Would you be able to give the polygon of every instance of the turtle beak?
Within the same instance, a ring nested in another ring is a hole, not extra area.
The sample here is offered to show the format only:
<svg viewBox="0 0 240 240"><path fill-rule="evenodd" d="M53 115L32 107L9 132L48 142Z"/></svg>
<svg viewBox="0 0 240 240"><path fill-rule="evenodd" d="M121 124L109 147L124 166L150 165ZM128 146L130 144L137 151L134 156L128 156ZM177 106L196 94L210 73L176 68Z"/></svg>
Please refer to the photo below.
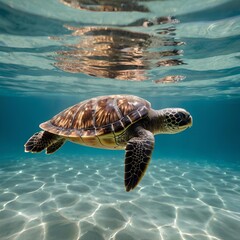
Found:
<svg viewBox="0 0 240 240"><path fill-rule="evenodd" d="M193 123L193 119L191 115L189 115L187 121L189 122L188 125L189 128L192 127Z"/></svg>
<svg viewBox="0 0 240 240"><path fill-rule="evenodd" d="M180 122L179 126L185 129L188 128L192 127L193 121L192 117L190 114L188 115Z"/></svg>

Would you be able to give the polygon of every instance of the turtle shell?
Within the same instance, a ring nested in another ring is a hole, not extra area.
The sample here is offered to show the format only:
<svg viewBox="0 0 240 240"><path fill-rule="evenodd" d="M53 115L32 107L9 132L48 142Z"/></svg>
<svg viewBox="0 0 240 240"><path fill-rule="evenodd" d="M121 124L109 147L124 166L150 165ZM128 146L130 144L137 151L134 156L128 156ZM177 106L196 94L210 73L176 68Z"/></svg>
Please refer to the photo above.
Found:
<svg viewBox="0 0 240 240"><path fill-rule="evenodd" d="M112 95L108 96L103 96L90 99L79 103L66 109L58 114L48 121L39 125L44 130L68 138L90 138L108 135L109 134L116 136L124 131L132 124L147 116L149 110L151 106L149 102L136 96L126 95Z"/></svg>

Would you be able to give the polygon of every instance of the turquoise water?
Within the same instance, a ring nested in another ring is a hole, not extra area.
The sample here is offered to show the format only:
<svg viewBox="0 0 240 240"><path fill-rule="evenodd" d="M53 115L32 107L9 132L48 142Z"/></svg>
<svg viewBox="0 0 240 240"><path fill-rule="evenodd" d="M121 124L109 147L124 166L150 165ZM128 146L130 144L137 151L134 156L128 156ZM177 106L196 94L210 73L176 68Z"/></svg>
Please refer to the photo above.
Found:
<svg viewBox="0 0 240 240"><path fill-rule="evenodd" d="M239 146L240 120L239 108L240 104L240 51L240 2L227 0L209 1L131 1L120 1L108 1L105 7L103 1L56 1L0 0L0 103L1 108L0 127L0 239L23 240L32 239L131 240L135 239L148 240L238 240L240 232L240 150ZM154 109L169 107L179 107L187 109L193 117L193 127L175 135L159 135L155 137L155 148L149 168L137 188L130 192L124 192L124 152L89 148L67 142L55 155L25 153L23 145L30 136L39 130L38 125L69 106L95 96L121 93L138 95L150 101Z"/></svg>

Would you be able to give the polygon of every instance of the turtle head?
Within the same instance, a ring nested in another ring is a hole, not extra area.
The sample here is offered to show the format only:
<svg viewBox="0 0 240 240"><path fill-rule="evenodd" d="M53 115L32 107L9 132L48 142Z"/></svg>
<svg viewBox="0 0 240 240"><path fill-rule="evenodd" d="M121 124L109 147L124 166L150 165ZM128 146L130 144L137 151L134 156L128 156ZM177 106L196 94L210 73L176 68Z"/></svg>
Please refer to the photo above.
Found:
<svg viewBox="0 0 240 240"><path fill-rule="evenodd" d="M177 133L183 131L188 128L192 126L192 118L189 112L188 113L185 109L179 108L168 108L160 110L160 116L162 125L161 132L162 133L166 133L171 134Z"/></svg>

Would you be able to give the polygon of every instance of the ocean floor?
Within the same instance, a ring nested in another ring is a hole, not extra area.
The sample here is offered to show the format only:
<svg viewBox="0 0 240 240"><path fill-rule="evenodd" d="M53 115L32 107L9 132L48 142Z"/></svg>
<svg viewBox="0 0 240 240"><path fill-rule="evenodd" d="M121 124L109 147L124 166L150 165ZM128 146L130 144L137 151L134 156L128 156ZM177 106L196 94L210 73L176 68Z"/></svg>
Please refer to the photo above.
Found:
<svg viewBox="0 0 240 240"><path fill-rule="evenodd" d="M33 240L73 240L77 239L86 240L101 240L105 239L128 240L194 240L235 240L239 239L240 229L240 173L239 168L218 166L217 164L209 164L153 159L143 180L135 190L128 193L124 190L123 179L123 159L74 157L70 158L49 156L42 159L37 158L23 159L2 163L0 167L0 239Z"/></svg>

